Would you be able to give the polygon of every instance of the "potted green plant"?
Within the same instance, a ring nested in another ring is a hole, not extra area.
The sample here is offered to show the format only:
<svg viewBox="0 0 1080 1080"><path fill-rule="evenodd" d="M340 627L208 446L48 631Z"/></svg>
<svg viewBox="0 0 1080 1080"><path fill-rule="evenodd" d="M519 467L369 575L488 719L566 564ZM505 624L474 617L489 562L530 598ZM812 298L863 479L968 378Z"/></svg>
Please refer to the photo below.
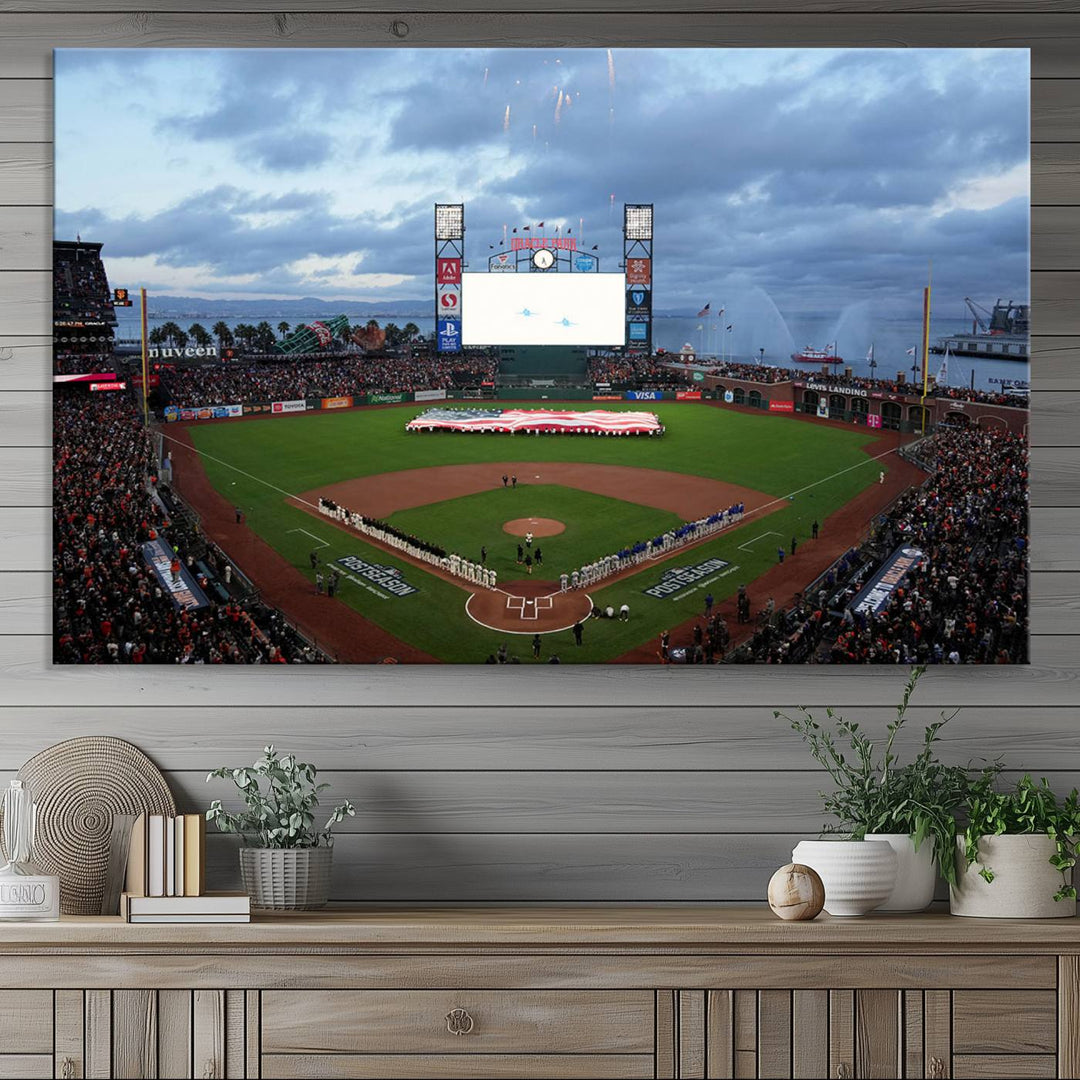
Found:
<svg viewBox="0 0 1080 1080"><path fill-rule="evenodd" d="M808 745L812 757L826 770L835 787L820 793L825 811L836 820L822 831L832 839L800 843L795 860L806 863L822 874L821 863L834 881L834 907L839 889L863 899L856 901L867 910L922 911L933 899L938 867L950 885L957 879L953 860L937 858L939 852L953 852L956 838L956 811L963 805L970 774L969 768L942 764L935 749L942 730L955 713L925 726L919 751L912 760L902 765L895 744L905 727L910 700L926 667L913 668L881 749L857 722L847 720L827 708L827 724L819 724L805 706L793 718L776 711ZM881 893L884 870L880 852L868 852L855 845L835 846L838 839L888 844L897 857L893 883L878 903L865 907ZM826 910L830 911L829 884L826 879ZM996 764L987 771L996 774Z"/></svg>
<svg viewBox="0 0 1080 1080"><path fill-rule="evenodd" d="M220 768L211 772L206 779L229 779L238 787L245 809L235 813L227 811L220 800L214 800L206 813L207 820L215 823L221 832L235 834L241 838L240 861L242 880L255 908L310 910L323 907L327 903L332 862L333 827L356 812L348 800L334 808L321 830L314 822L320 794L330 785L316 783L317 770L314 765L298 761L294 755L279 756L273 746L266 746L263 757L247 768Z"/></svg>
<svg viewBox="0 0 1080 1080"><path fill-rule="evenodd" d="M1012 789L1000 790L995 783L996 777L986 774L971 783L964 808L966 824L956 839L958 873L950 891L950 910L955 916L1017 918L1073 917L1076 913L1076 888L1073 881L1076 836L1080 835L1080 801L1076 788L1060 800L1044 778L1038 784L1027 774Z"/></svg>

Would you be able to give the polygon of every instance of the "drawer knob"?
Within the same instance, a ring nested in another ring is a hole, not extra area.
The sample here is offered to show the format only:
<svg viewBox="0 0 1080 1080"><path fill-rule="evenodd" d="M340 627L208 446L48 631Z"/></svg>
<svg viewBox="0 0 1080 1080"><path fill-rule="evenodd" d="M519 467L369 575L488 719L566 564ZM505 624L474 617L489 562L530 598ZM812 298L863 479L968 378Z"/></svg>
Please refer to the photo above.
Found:
<svg viewBox="0 0 1080 1080"><path fill-rule="evenodd" d="M63 1060L60 1074L63 1080L75 1080L77 1074L76 1063L74 1059L66 1056Z"/></svg>
<svg viewBox="0 0 1080 1080"><path fill-rule="evenodd" d="M940 1058L935 1056L930 1059L929 1063L928 1076L933 1080L942 1080L946 1077L945 1062Z"/></svg>
<svg viewBox="0 0 1080 1080"><path fill-rule="evenodd" d="M450 1033L459 1036L466 1035L474 1029L474 1021L471 1015L464 1009L458 1008L453 1010L446 1015L447 1028Z"/></svg>

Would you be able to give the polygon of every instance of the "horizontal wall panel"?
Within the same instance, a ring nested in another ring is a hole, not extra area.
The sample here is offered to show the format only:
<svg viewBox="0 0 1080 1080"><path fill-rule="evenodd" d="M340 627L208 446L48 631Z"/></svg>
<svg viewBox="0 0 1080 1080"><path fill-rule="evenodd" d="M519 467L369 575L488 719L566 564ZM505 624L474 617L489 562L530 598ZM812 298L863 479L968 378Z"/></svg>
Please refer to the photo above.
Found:
<svg viewBox="0 0 1080 1080"><path fill-rule="evenodd" d="M1059 143L1040 143L1031 147L1031 202L1036 205L1071 205L1080 201L1080 143L1075 141Z"/></svg>
<svg viewBox="0 0 1080 1080"><path fill-rule="evenodd" d="M51 564L52 541L51 536L51 510L46 507L7 507L0 505L0 571L46 570ZM48 499L50 495L47 489L41 489L42 493L36 497Z"/></svg>
<svg viewBox="0 0 1080 1080"><path fill-rule="evenodd" d="M53 154L51 146L43 143L35 144L18 143L14 144L0 143L0 204L29 205L41 204L48 205L53 203ZM0 54L4 51L7 39L0 39ZM8 61L0 60L6 70L10 65ZM4 24L0 19L0 35Z"/></svg>
<svg viewBox="0 0 1080 1080"><path fill-rule="evenodd" d="M122 706L75 704L22 705L14 700L0 707L0 729L6 733L0 751L0 772L15 772L26 759L56 741L88 734L125 737L142 748L164 770L202 775L219 766L236 767L256 760L267 742L322 767L381 773L444 773L455 770L500 772L586 770L631 772L646 779L653 771L816 771L807 749L767 702L779 696L762 694L762 703L751 705L575 705L553 708L537 705L444 707L268 704L261 706L235 704L226 711L183 702L181 697ZM943 761L961 765L1002 757L1017 769L1080 771L1080 705L1047 706L995 704L963 706L944 731L939 750ZM896 743L906 754L916 748L924 726L941 718L938 706L912 705L908 730ZM871 731L882 732L895 715L890 706L846 706L841 711ZM807 693L799 697L820 712L834 700ZM932 701L935 695L921 687L915 700ZM896 672L892 684L898 698L902 680Z"/></svg>
<svg viewBox="0 0 1080 1080"><path fill-rule="evenodd" d="M403 900L447 902L700 901L764 901L768 880L778 867L791 861L791 850L807 834L723 835L702 834L501 836L418 833L380 836L343 835L336 841L330 899L369 902ZM237 845L228 837L208 835L207 872L222 889L239 888Z"/></svg>
<svg viewBox="0 0 1080 1080"><path fill-rule="evenodd" d="M5 392L46 391L52 384L51 338L11 335L0 332L0 381Z"/></svg>
<svg viewBox="0 0 1080 1080"><path fill-rule="evenodd" d="M36 446L0 446L0 507L49 506L52 500L52 453L50 445ZM18 402L19 398L12 395L7 399L14 407ZM4 436L0 428L0 443ZM4 405L0 404L0 414Z"/></svg>
<svg viewBox="0 0 1080 1080"><path fill-rule="evenodd" d="M360 700L370 705L409 704L439 709L454 705L513 705L532 701L552 708L568 705L686 705L703 704L792 706L813 699L836 705L894 705L904 673L886 665L846 667L804 665L675 666L628 665L513 667L475 665L239 666L216 669L211 677L200 665L96 667L50 667L51 637L8 636L0 642L0 701L27 706L71 699L87 705L145 704L148 709L180 699L203 705L305 705L316 699L324 706L351 705ZM936 667L923 680L924 700L946 707L953 705L1027 704L1068 705L1079 700L1080 652L1074 635L1034 637L1031 665L1008 666Z"/></svg>
<svg viewBox="0 0 1080 1080"><path fill-rule="evenodd" d="M937 0L931 9L925 0L771 0L770 9L777 12L846 13L875 20L886 20L897 12L987 14L985 30L993 30L998 16L1013 13L1057 13L1077 10L1074 0ZM204 12L208 0L81 0L77 9L71 0L65 6L82 13L93 11L103 12L102 25L107 25L108 14L123 12L145 13L147 23L159 12ZM565 0L552 0L544 5L545 11L565 17L562 13L623 16L629 6L625 0L587 0L583 4ZM387 11L385 0L290 0L290 12ZM749 0L680 0L679 15L698 13L744 15L750 5ZM58 0L0 0L0 12L39 12L49 15L56 14ZM489 13L497 17L504 16L508 0L459 0L454 7L461 13ZM223 0L215 10L265 14L265 0ZM436 13L445 10L445 0L410 0L407 19L415 13ZM599 36L605 23L593 18L594 32ZM280 23L283 38L290 33L290 21ZM652 24L662 34L665 22L656 18ZM971 20L972 33L980 28L980 20Z"/></svg>
<svg viewBox="0 0 1080 1080"><path fill-rule="evenodd" d="M1071 390L1080 389L1080 337L1058 336L1036 336L1031 339L1032 358L1031 367L1032 384L1040 391ZM1076 188L1080 198L1080 179ZM1080 252L1076 257L1080 262Z"/></svg>
<svg viewBox="0 0 1080 1080"><path fill-rule="evenodd" d="M819 833L831 820L822 810L818 791L831 787L822 769L800 771L650 772L509 771L505 772L320 772L319 779L330 784L315 815L320 824L332 807L347 799L356 807L356 816L344 820L335 830L338 834L415 833L541 834L720 833ZM212 798L220 798L230 813L242 809L242 800L229 781L206 781L202 771L165 773L181 812L204 812ZM1057 791L1067 792L1080 784L1080 772L1040 771ZM1014 770L1004 776L1012 784L1024 774Z"/></svg>

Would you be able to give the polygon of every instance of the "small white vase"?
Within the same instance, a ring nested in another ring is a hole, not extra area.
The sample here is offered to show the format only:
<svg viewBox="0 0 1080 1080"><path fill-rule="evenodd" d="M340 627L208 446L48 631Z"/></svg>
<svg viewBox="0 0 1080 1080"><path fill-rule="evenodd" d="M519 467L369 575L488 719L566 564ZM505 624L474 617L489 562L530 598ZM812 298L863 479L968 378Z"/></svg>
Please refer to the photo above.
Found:
<svg viewBox="0 0 1080 1080"><path fill-rule="evenodd" d="M1042 834L1008 834L996 836L980 836L978 845L979 861L965 867L963 839L957 839L957 866L958 884L950 888L950 910L953 915L969 917L1038 919L1076 916L1076 900L1054 901L1053 896L1063 885L1062 873L1048 863L1057 848L1053 840ZM988 884L979 874L981 864L993 871L994 880Z"/></svg>
<svg viewBox="0 0 1080 1080"><path fill-rule="evenodd" d="M924 910L932 902L937 880L934 837L926 837L916 851L912 838L907 834L868 834L864 838L869 841L885 841L892 847L898 858L896 881L890 896L876 910L883 912L916 912Z"/></svg>
<svg viewBox="0 0 1080 1080"><path fill-rule="evenodd" d="M792 861L810 866L821 877L825 890L825 911L834 916L860 916L874 910L890 896L896 880L898 858L891 845L883 840L809 840L800 842L793 851Z"/></svg>

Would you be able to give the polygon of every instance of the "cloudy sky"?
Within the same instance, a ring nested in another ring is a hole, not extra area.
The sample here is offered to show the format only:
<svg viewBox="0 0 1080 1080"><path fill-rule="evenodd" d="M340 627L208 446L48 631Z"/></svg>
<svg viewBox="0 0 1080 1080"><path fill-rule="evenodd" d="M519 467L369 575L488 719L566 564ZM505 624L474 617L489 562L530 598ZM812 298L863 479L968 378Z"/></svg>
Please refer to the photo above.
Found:
<svg viewBox="0 0 1080 1080"><path fill-rule="evenodd" d="M833 312L858 301L901 316L915 309L932 258L938 310L963 298L1028 297L1029 65L1027 50L383 50L59 50L56 55L56 237L102 240L111 280L162 294L251 298L400 299L432 296L432 203L466 202L467 254L477 269L507 229L544 220L598 245L604 269L618 269L622 202L655 203L655 308L665 310L720 303L726 289L761 287L787 312Z"/></svg>

